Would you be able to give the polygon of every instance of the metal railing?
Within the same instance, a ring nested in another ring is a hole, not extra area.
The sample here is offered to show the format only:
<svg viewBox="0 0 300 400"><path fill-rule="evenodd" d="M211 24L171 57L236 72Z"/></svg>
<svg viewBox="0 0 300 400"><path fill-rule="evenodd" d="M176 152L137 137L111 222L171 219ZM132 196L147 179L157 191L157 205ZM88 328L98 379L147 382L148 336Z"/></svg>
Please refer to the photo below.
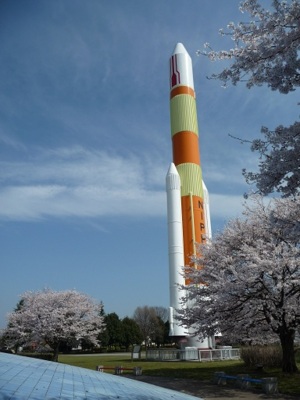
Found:
<svg viewBox="0 0 300 400"><path fill-rule="evenodd" d="M197 360L199 359L198 350L197 348L191 348L183 350L175 349L160 349L148 350L147 353L147 359L152 360L166 361L175 360Z"/></svg>
<svg viewBox="0 0 300 400"><path fill-rule="evenodd" d="M212 349L202 350L195 348L187 348L183 350L175 349L151 349L147 351L147 359L152 360L164 361L177 360L193 360L206 361L227 360L231 360L240 359L240 350L232 348L218 349Z"/></svg>
<svg viewBox="0 0 300 400"><path fill-rule="evenodd" d="M227 360L231 360L240 359L240 350L236 348L227 348L225 349L219 349L203 350L199 350L199 361L208 361Z"/></svg>

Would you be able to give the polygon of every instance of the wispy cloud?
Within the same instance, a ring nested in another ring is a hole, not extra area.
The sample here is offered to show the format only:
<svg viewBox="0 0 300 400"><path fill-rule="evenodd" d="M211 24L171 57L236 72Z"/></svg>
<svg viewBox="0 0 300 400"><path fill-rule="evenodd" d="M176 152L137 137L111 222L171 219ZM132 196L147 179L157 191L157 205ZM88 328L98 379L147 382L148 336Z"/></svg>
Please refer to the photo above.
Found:
<svg viewBox="0 0 300 400"><path fill-rule="evenodd" d="M2 185L0 200L0 218L18 220L34 220L49 216L60 217L96 217L114 215L136 216L163 215L165 211L165 196L162 176L162 184L160 188L154 188L147 170L147 166L134 156L126 158L104 152L87 150L80 147L62 148L54 151L42 152L29 161L25 162L1 162L0 167L2 172L0 178Z"/></svg>
<svg viewBox="0 0 300 400"><path fill-rule="evenodd" d="M242 195L230 195L210 194L210 208L212 216L215 218L229 219L241 216L243 209L243 204L246 202Z"/></svg>
<svg viewBox="0 0 300 400"><path fill-rule="evenodd" d="M13 135L7 135L4 133L0 131L0 143L2 143L6 146L7 146L16 150L24 150L26 149L25 145L16 139L11 136Z"/></svg>
<svg viewBox="0 0 300 400"><path fill-rule="evenodd" d="M164 193L161 191L149 191L137 188L133 191L119 190L93 186L73 187L48 185L34 186L24 186L17 187L8 187L1 190L0 211L0 218L5 219L26 221L33 220L37 220L48 217L79 217L94 218L106 216L141 216L146 217L164 215Z"/></svg>
<svg viewBox="0 0 300 400"><path fill-rule="evenodd" d="M243 166L240 167L240 171L236 172L238 168L236 164L225 169L220 167L220 165L209 163L205 168L205 180L207 180L211 183L218 184L225 184L245 185L245 180L242 175L241 171Z"/></svg>
<svg viewBox="0 0 300 400"><path fill-rule="evenodd" d="M117 154L87 149L80 146L65 148L58 148L54 150L36 150L28 161L0 162L1 173L0 178L0 219L5 220L34 221L52 217L59 218L75 217L80 218L102 218L108 216L123 216L138 217L161 216L166 215L166 197L164 184L166 171L166 164L160 160L156 160L154 168L152 158L140 155L140 157L129 154L125 157ZM242 196L223 196L210 193L212 217L229 218L234 212L241 210L241 202ZM221 180L225 178L221 175L217 175L212 171L210 179Z"/></svg>

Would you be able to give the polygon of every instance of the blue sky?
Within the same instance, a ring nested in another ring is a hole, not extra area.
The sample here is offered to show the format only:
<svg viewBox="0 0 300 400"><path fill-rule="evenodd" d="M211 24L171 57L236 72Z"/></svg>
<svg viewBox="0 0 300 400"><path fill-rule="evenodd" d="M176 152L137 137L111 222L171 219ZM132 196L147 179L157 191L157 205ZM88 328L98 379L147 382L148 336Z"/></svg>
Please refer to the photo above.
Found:
<svg viewBox="0 0 300 400"><path fill-rule="evenodd" d="M228 37L222 38L217 32L231 22L248 18L238 11L239 0L190 0L186 2L175 0L71 0L1 0L0 7L0 260L1 264L0 297L0 327L5 327L5 314L13 309L24 291L49 287L55 290L76 289L104 302L105 312L116 312L120 317L131 316L138 305L169 306L169 296L165 177L172 155L169 122L169 58L177 42L182 42L192 57L200 132L200 149L204 179L210 193L212 230L217 233L230 218L240 215L244 192L249 190L241 174L242 168L255 169L258 160L248 147L230 138L228 133L246 139L258 137L262 124L274 129L279 123L291 124L298 116L296 95L283 96L272 92L265 87L248 90L244 85L222 89L221 83L206 79L210 74L222 68L222 63L212 63L204 57L197 57L196 52L208 41L215 50L234 46Z"/></svg>

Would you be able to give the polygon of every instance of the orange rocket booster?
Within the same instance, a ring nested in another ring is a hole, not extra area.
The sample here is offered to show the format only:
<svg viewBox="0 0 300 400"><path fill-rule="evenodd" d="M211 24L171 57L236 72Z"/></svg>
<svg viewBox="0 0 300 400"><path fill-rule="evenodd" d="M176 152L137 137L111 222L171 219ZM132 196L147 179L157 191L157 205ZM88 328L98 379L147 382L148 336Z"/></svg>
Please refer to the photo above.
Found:
<svg viewBox="0 0 300 400"><path fill-rule="evenodd" d="M182 44L178 43L175 48L170 60L170 104L171 130L173 153L173 161L179 173L181 182L181 194L183 233L184 251L184 259L185 265L190 265L191 261L190 257L197 254L196 249L196 243L205 243L206 237L206 229L204 200L204 193L202 181L202 172L200 164L199 139L196 105L191 58Z"/></svg>

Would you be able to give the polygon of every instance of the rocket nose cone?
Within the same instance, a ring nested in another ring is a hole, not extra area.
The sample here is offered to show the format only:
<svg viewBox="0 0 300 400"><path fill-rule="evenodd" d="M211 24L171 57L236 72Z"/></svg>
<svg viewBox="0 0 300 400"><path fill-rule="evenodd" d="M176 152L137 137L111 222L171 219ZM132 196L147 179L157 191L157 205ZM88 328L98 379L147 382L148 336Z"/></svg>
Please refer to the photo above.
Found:
<svg viewBox="0 0 300 400"><path fill-rule="evenodd" d="M173 55L176 54L185 53L183 54L188 54L188 53L183 44L181 43L177 43L174 49L173 54Z"/></svg>
<svg viewBox="0 0 300 400"><path fill-rule="evenodd" d="M178 172L176 167L174 163L171 163L167 173L167 175L173 174L178 175Z"/></svg>

